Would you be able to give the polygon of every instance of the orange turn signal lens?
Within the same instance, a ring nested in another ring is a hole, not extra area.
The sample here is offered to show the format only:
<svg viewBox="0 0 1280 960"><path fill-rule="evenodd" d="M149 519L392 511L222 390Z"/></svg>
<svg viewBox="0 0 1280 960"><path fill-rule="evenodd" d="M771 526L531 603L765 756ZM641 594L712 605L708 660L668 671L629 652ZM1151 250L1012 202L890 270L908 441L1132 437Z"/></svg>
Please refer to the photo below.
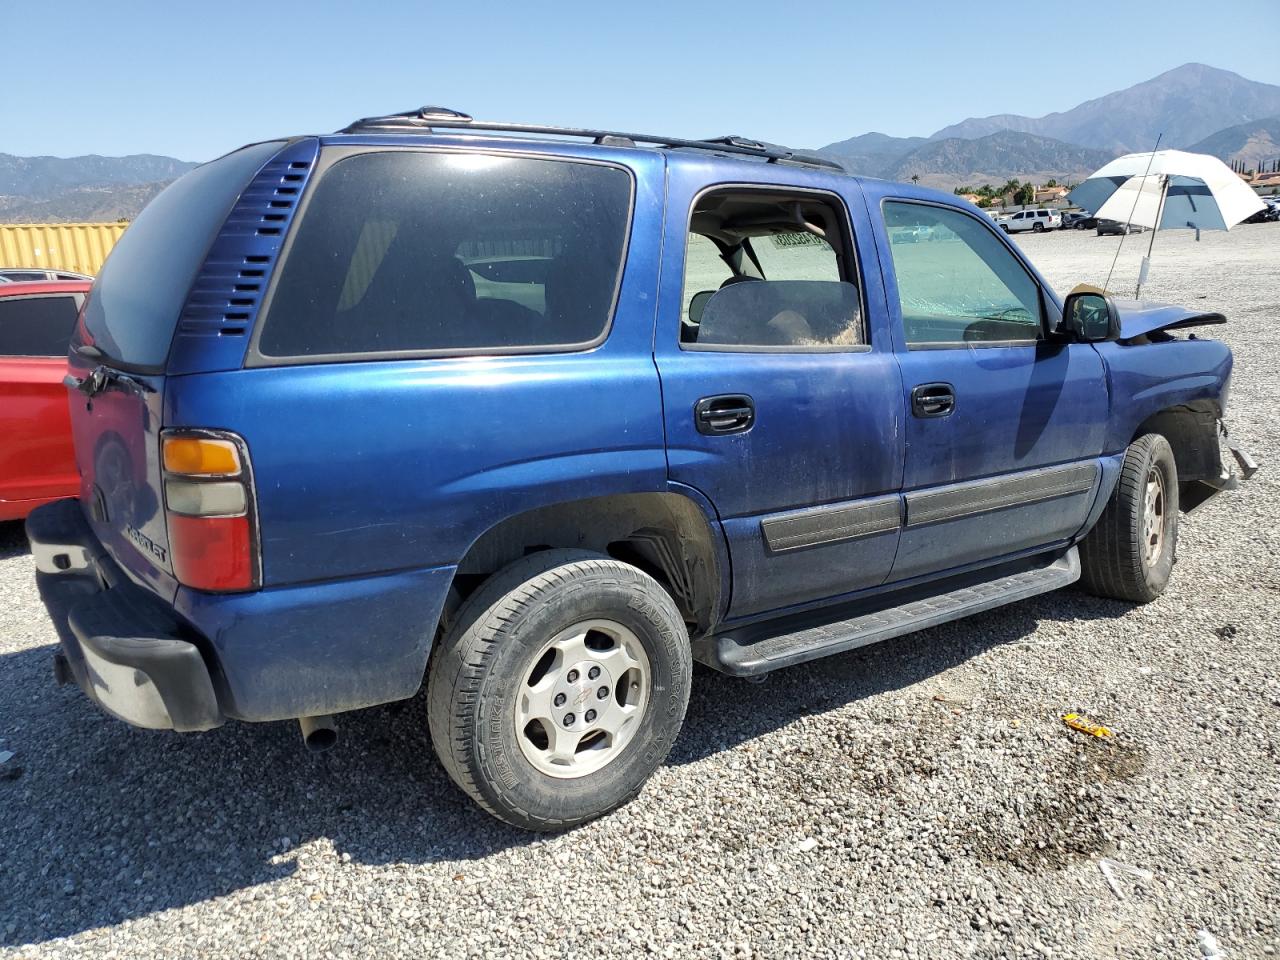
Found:
<svg viewBox="0 0 1280 960"><path fill-rule="evenodd" d="M168 472L189 475L238 475L241 470L240 456L234 443L226 440L186 436L170 436L164 438L163 453L164 467Z"/></svg>

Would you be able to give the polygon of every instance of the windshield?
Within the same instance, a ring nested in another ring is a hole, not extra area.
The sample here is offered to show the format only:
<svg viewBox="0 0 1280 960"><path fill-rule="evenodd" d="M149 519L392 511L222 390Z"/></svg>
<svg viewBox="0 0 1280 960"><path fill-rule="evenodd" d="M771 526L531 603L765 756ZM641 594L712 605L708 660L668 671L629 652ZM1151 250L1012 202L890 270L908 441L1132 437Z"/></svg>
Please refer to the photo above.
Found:
<svg viewBox="0 0 1280 960"><path fill-rule="evenodd" d="M249 146L194 169L166 188L144 208L113 248L90 293L74 345L92 345L106 358L127 369L159 371L165 363L179 316L194 279L217 232L246 184L283 144L278 141Z"/></svg>

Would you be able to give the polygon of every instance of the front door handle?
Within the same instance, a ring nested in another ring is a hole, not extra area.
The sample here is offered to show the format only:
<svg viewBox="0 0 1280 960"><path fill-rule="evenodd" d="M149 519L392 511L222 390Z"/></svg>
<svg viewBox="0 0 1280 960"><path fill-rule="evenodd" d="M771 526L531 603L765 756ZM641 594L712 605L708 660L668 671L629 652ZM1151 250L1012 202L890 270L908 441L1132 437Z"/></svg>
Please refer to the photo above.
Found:
<svg viewBox="0 0 1280 960"><path fill-rule="evenodd" d="M936 382L918 385L911 391L911 400L912 414L919 418L937 418L949 416L955 410L956 400L954 388L951 384L943 382Z"/></svg>
<svg viewBox="0 0 1280 960"><path fill-rule="evenodd" d="M695 405L694 414L696 428L699 433L710 435L721 435L745 432L751 428L754 423L755 415L754 403L751 397L746 395L721 395L699 399Z"/></svg>

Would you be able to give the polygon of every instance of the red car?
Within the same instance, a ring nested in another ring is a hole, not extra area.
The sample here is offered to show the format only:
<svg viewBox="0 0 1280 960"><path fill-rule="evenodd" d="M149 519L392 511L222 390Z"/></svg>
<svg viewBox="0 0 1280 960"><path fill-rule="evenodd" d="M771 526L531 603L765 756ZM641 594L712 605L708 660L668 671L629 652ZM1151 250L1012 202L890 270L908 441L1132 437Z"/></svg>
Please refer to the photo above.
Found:
<svg viewBox="0 0 1280 960"><path fill-rule="evenodd" d="M62 381L66 373L68 343L80 308L92 284L87 281L21 282L0 284L0 521L21 519L41 503L78 494L79 482L72 447L67 390Z"/></svg>

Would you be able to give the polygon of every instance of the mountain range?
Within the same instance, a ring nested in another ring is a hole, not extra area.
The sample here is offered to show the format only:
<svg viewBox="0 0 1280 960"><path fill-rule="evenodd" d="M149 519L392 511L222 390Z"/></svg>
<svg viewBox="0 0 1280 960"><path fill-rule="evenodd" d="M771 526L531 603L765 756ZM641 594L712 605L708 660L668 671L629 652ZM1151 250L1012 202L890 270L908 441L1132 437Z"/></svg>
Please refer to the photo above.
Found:
<svg viewBox="0 0 1280 960"><path fill-rule="evenodd" d="M1280 159L1280 115L1267 118L1253 120L1221 130L1188 147L1190 152L1207 153L1219 157L1225 161L1241 163L1248 169L1261 169L1262 164Z"/></svg>
<svg viewBox="0 0 1280 960"><path fill-rule="evenodd" d="M24 157L0 153L0 220L9 222L102 221L132 218L166 184L197 165L168 157L148 154L114 157L91 155L69 158L44 156Z"/></svg>
<svg viewBox="0 0 1280 960"><path fill-rule="evenodd" d="M1036 118L1006 115L967 119L933 133L930 139L960 138L973 139L1002 130L1013 130L1122 154L1152 149L1158 136L1163 135L1161 147L1187 147L1226 127L1261 118L1280 115L1280 86L1248 80L1235 73L1191 62L1126 89L1088 101L1069 110Z"/></svg>
<svg viewBox="0 0 1280 960"><path fill-rule="evenodd" d="M1000 184L1011 178L1040 183L1052 178L1064 182L1079 181L1120 153L1151 149L1161 134L1161 146L1207 153L1254 168L1280 159L1280 86L1250 80L1230 71L1191 62L1133 86L1042 117L1003 114L965 119L924 136L896 137L873 131L834 142L818 150L841 161L850 172L950 189L963 184ZM35 222L132 219L163 186L197 164L149 154L120 157L22 157L0 153L0 222Z"/></svg>
<svg viewBox="0 0 1280 960"><path fill-rule="evenodd" d="M1080 179L1119 154L1153 149L1159 135L1161 148L1181 148L1210 153L1225 160L1244 160L1247 166L1280 158L1280 86L1249 80L1233 72L1191 62L1133 86L1083 103L1069 110L1035 118L1010 114L965 119L924 137L896 137L871 132L829 144L819 151L842 160L853 173L899 180L917 176L923 184L949 189L962 183L1002 182L1011 177L1039 182L1051 177L1065 181Z"/></svg>

